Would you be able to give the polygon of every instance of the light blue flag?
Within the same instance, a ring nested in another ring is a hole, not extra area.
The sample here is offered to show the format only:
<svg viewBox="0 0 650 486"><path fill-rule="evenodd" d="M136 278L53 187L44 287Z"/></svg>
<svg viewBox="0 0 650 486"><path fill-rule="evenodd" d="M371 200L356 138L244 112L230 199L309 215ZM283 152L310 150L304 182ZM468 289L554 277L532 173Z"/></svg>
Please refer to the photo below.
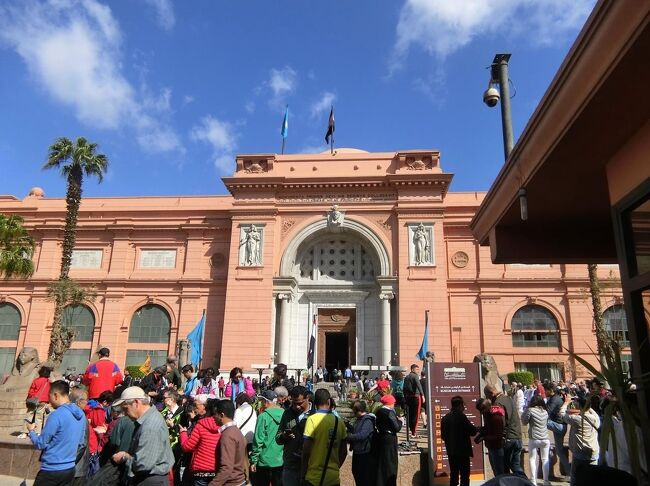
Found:
<svg viewBox="0 0 650 486"><path fill-rule="evenodd" d="M424 361L428 351L428 311L425 311L425 329L423 338L421 346L419 351L416 356L420 360Z"/></svg>
<svg viewBox="0 0 650 486"><path fill-rule="evenodd" d="M201 318L193 330L189 333L187 337L189 341L191 348L190 362L196 367L198 367L201 361L202 354L203 348L203 343L205 320L205 310L204 310Z"/></svg>
<svg viewBox="0 0 650 486"><path fill-rule="evenodd" d="M287 104L284 117L281 130L281 135L283 139L286 139L288 135L288 106Z"/></svg>

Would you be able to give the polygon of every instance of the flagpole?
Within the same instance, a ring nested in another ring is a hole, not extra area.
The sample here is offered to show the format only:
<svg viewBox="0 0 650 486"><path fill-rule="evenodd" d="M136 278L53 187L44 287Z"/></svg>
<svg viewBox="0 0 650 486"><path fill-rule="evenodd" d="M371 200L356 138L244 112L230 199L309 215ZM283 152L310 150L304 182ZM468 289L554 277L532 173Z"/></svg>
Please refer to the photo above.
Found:
<svg viewBox="0 0 650 486"><path fill-rule="evenodd" d="M427 342L427 349L428 347L428 318L429 310L425 310L425 330ZM426 352L423 361L423 370L426 365Z"/></svg>
<svg viewBox="0 0 650 486"><path fill-rule="evenodd" d="M203 358L204 345L205 327L205 319L206 309L203 309L202 318L203 322L203 326L201 338L201 355L199 360L199 364L198 368L201 369L201 366Z"/></svg>
<svg viewBox="0 0 650 486"><path fill-rule="evenodd" d="M285 146L285 140L286 140L283 136L282 141L281 155L282 154L284 154Z"/></svg>
<svg viewBox="0 0 650 486"><path fill-rule="evenodd" d="M331 155L333 155L333 148L334 138L334 134L333 132L330 139L330 143Z"/></svg>

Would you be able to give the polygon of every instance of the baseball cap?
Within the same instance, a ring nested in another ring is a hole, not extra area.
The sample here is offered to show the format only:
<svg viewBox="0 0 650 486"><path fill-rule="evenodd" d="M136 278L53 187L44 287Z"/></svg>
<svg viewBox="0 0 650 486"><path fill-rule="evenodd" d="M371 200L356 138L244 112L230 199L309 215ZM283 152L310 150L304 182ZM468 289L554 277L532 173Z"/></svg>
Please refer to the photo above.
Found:
<svg viewBox="0 0 650 486"><path fill-rule="evenodd" d="M277 399L277 394L272 390L265 390L260 397L261 398L267 401L271 402L275 402Z"/></svg>
<svg viewBox="0 0 650 486"><path fill-rule="evenodd" d="M125 389L122 393L119 399L113 402L111 406L118 406L128 400L133 400L138 399L142 400L149 397L145 393L143 389L137 386L132 386Z"/></svg>
<svg viewBox="0 0 650 486"><path fill-rule="evenodd" d="M109 348L103 347L97 351L97 354L101 356L106 357L110 356L110 352Z"/></svg>

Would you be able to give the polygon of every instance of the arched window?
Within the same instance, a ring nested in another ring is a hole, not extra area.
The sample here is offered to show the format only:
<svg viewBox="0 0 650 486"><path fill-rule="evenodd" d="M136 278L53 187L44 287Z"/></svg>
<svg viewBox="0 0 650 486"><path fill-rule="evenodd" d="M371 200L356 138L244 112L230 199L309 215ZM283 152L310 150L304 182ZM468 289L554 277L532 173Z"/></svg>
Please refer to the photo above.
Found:
<svg viewBox="0 0 650 486"><path fill-rule="evenodd" d="M618 342L623 347L629 347L629 335L625 311L623 305L613 305L604 311L602 316L604 325L606 330L612 339Z"/></svg>
<svg viewBox="0 0 650 486"><path fill-rule="evenodd" d="M129 332L129 343L168 343L170 331L171 323L169 315L160 305L149 304L139 308L132 317Z"/></svg>
<svg viewBox="0 0 650 486"><path fill-rule="evenodd" d="M516 311L512 319L512 342L514 347L559 347L559 327L557 321L550 311L543 307L538 305L529 305L523 307Z"/></svg>
<svg viewBox="0 0 650 486"><path fill-rule="evenodd" d="M74 341L81 342L87 342L92 340L95 324L95 319L93 313L90 308L84 305L69 305L64 310L62 320L64 326L72 328L75 332Z"/></svg>
<svg viewBox="0 0 650 486"><path fill-rule="evenodd" d="M21 321L20 311L12 304L8 303L0 303L0 340L18 340Z"/></svg>

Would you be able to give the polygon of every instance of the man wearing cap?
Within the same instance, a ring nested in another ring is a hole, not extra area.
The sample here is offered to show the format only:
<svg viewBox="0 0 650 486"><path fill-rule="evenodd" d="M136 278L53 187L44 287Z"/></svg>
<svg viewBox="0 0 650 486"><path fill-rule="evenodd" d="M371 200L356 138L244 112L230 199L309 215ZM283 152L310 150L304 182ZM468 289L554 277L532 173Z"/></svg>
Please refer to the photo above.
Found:
<svg viewBox="0 0 650 486"><path fill-rule="evenodd" d="M251 481L254 486L267 486L271 484L275 486L280 486L282 482L283 446L275 441L284 410L277 404L277 394L272 390L265 390L261 397L261 411L257 420L250 458L251 466Z"/></svg>
<svg viewBox="0 0 650 486"><path fill-rule="evenodd" d="M102 392L107 391L114 392L116 386L123 382L123 377L118 365L109 359L110 351L107 347L101 347L98 351L99 360L89 365L86 370L83 376L83 382L88 388L88 394L90 399L97 399Z"/></svg>
<svg viewBox="0 0 650 486"><path fill-rule="evenodd" d="M134 386L125 389L119 400L115 401L113 406L122 406L124 413L135 422L135 430L128 452L120 451L111 456L114 463L125 465L130 485L151 486L169 486L168 474L174 463L174 457L170 446L168 429L163 417L156 409L150 405L150 398L142 388Z"/></svg>

